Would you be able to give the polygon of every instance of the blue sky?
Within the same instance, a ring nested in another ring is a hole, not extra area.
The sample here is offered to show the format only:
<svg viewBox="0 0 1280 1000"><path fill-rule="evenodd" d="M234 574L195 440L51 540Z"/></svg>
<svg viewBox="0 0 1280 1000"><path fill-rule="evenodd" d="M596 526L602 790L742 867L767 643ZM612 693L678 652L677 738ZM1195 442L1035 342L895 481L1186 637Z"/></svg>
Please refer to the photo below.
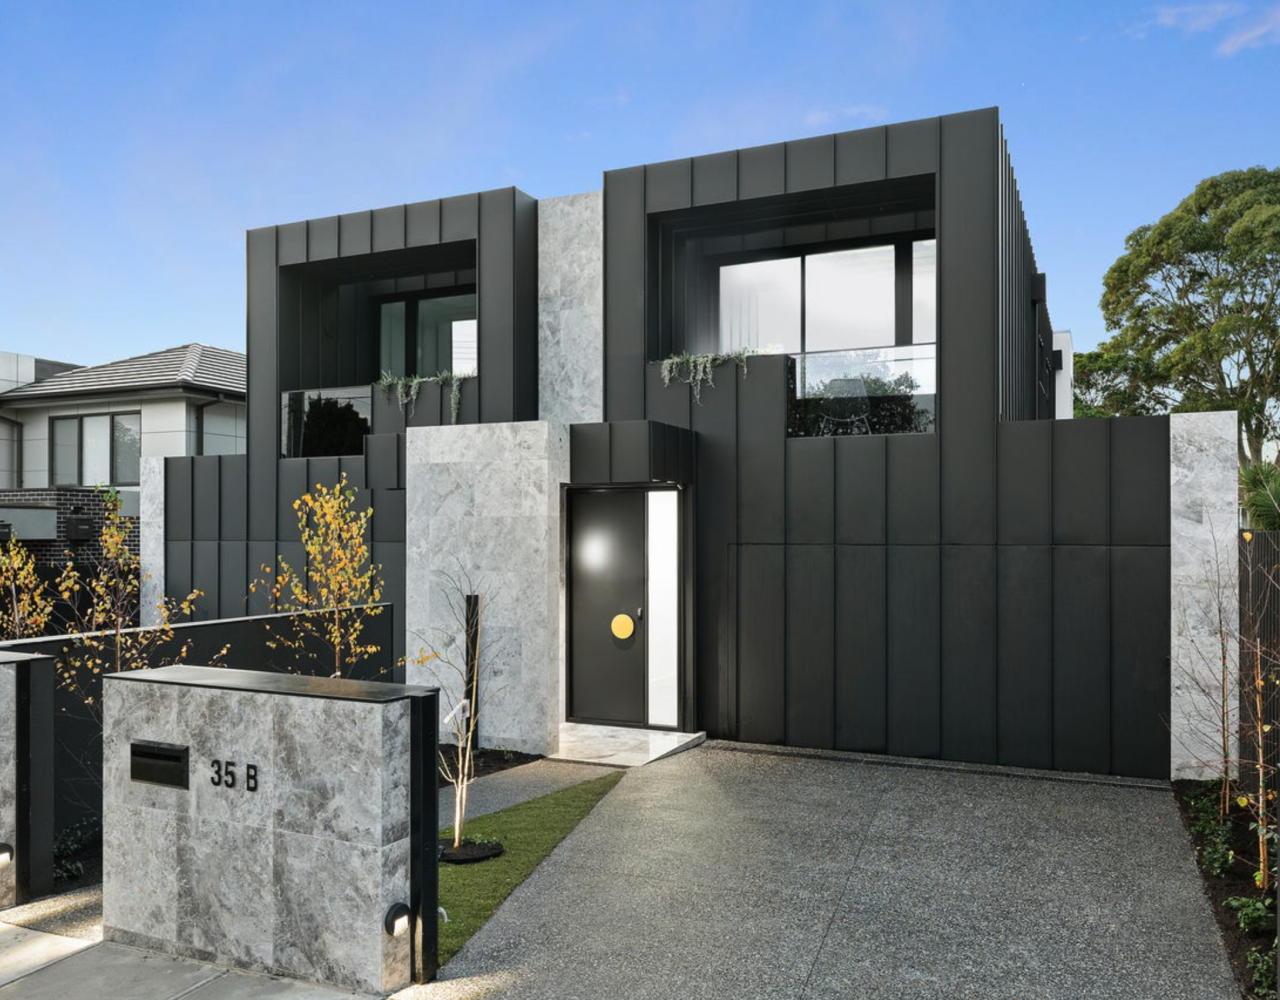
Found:
<svg viewBox="0 0 1280 1000"><path fill-rule="evenodd" d="M1106 336L1097 306L1102 277L1131 229L1168 211L1205 176L1236 167L1280 165L1280 2L1161 5L1113 3L808 3L696 2L346 3L68 3L0 1L0 348L92 364L192 340L244 349L244 230L251 227L514 184L538 198L598 188L603 169L999 104L1056 327L1074 330L1079 348Z"/></svg>

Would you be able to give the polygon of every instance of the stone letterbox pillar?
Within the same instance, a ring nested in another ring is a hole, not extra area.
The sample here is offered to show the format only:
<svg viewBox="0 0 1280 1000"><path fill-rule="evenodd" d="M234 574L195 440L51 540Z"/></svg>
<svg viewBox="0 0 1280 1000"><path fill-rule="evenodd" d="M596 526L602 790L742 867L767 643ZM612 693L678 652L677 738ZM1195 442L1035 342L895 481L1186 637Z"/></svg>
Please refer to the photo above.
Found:
<svg viewBox="0 0 1280 1000"><path fill-rule="evenodd" d="M240 670L179 666L107 676L104 686L104 869L104 938L189 957L381 994L434 976L436 960L436 690L402 685L300 677Z"/></svg>

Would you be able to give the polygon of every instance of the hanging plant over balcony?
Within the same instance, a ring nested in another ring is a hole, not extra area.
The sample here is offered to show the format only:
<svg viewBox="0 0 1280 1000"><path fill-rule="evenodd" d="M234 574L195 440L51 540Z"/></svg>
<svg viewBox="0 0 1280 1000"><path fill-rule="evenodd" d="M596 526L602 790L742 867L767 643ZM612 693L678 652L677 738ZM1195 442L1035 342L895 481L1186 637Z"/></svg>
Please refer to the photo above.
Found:
<svg viewBox="0 0 1280 1000"><path fill-rule="evenodd" d="M457 425L460 409L461 387L463 382L476 376L474 372L456 373L445 370L425 378L425 380L449 389L450 397L451 424Z"/></svg>
<svg viewBox="0 0 1280 1000"><path fill-rule="evenodd" d="M664 387L669 386L674 379L690 385L695 403L700 404L701 389L705 386L714 387L713 370L725 362L732 362L738 366L744 378L746 375L748 350L741 350L723 354L698 354L680 353L672 355L661 362L661 371Z"/></svg>
<svg viewBox="0 0 1280 1000"><path fill-rule="evenodd" d="M417 397L421 384L428 379L417 376L397 376L388 371L383 371L375 386L389 399L394 396L402 413L412 416Z"/></svg>
<svg viewBox="0 0 1280 1000"><path fill-rule="evenodd" d="M460 410L461 385L465 380L476 377L474 372L456 373L445 370L430 376L398 376L386 371L382 372L376 385L388 399L394 394L402 413L406 412L411 418L421 385L428 382L449 388L450 394L451 423L456 425Z"/></svg>

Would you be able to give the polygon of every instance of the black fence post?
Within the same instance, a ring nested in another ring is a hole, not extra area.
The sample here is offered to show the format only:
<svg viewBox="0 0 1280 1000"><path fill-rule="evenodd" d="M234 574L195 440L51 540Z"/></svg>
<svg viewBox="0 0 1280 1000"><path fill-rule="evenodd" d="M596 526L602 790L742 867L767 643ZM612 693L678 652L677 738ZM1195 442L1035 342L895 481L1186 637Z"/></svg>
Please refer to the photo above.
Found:
<svg viewBox="0 0 1280 1000"><path fill-rule="evenodd" d="M50 657L0 652L0 662L13 664L15 679L15 786L16 827L14 848L15 878L15 903L21 904L49 894L53 887L54 791L53 738L55 661Z"/></svg>

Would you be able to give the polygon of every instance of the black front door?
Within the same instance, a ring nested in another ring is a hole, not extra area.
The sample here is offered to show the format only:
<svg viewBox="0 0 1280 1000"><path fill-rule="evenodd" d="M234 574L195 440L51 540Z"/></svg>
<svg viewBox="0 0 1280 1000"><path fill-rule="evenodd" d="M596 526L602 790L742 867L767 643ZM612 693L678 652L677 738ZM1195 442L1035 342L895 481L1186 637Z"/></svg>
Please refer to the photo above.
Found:
<svg viewBox="0 0 1280 1000"><path fill-rule="evenodd" d="M571 492L569 493L569 718L579 721L643 725L646 720L646 649L644 604L646 583L645 494L641 491Z"/></svg>

